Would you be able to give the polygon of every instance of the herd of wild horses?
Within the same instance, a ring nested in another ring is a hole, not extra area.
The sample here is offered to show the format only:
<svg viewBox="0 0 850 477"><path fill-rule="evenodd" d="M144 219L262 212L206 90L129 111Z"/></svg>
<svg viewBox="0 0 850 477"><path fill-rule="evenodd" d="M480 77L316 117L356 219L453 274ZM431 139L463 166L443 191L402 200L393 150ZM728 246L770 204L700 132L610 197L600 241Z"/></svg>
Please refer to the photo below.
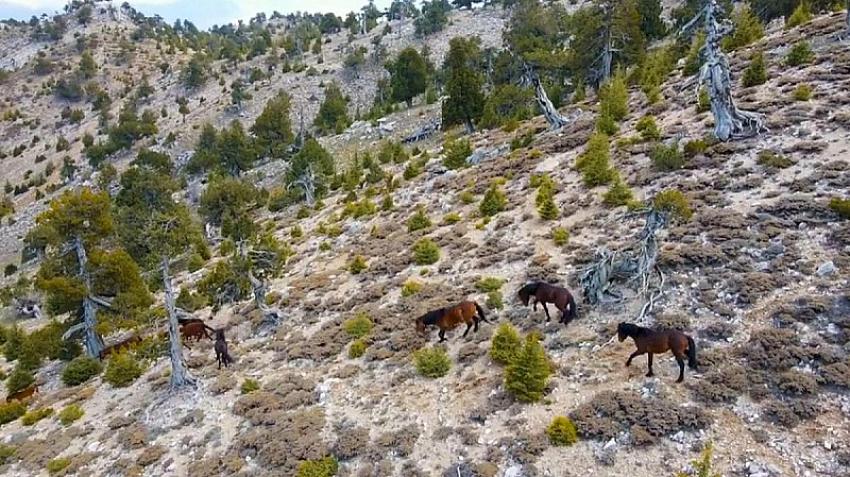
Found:
<svg viewBox="0 0 850 477"><path fill-rule="evenodd" d="M632 337L637 349L626 361L626 366L630 366L633 359L644 354L648 354L648 377L653 376L653 355L671 351L680 367L677 382L682 382L684 377L685 358L690 369L696 369L696 346L693 338L677 330L654 330L629 323L619 323L617 330L619 341ZM473 301L463 301L456 305L430 311L416 319L416 330L423 334L427 333L427 327L436 326L439 330L440 343L446 341L445 333L463 323L467 325L462 337L466 337L470 330L477 332L480 322L493 323L487 319L481 306ZM559 322L567 324L577 317L577 305L571 293L565 288L542 282L533 282L523 286L516 294L525 307L531 302L535 312L538 304L542 305L548 323L551 318L547 304L552 304L562 313ZM219 369L232 363L223 329L214 329L205 324L202 319L195 318L185 319L179 321L181 335L188 349L192 338L197 342L204 338L212 340L211 331L214 335L214 349ZM100 355L101 359L128 349L142 341L142 336L134 335L124 340L104 348ZM26 399L38 392L38 386L34 383L28 387L7 396L7 402Z"/></svg>
<svg viewBox="0 0 850 477"><path fill-rule="evenodd" d="M648 370L647 377L653 376L653 355L671 351L678 363L680 372L676 382L682 382L684 378L685 356L691 369L697 369L696 352L696 345L692 337L673 329L655 330L630 323L618 323L617 333L620 343L631 336L637 349L627 360L626 366L630 366L633 359L644 354L648 355ZM439 328L439 342L446 341L445 332L454 329L462 323L467 325L462 337L465 338L471 329L476 332L481 321L493 323L486 319L484 312L480 305L472 301L464 301L459 304L430 311L416 319L416 330L425 335L428 326L435 326ZM531 300L535 312L538 304L542 305L548 323L551 319L547 303L553 304L561 313L560 322L568 325L577 315L577 305L571 293L565 288L542 282L533 282L523 286L517 294L524 306L528 306Z"/></svg>

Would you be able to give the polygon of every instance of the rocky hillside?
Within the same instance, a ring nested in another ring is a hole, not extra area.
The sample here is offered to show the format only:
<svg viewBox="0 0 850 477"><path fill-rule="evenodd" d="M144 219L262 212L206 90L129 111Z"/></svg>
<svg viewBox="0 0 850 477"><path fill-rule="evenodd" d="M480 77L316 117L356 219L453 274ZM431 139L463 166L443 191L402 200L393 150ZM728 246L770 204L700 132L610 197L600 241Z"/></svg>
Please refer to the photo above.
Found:
<svg viewBox="0 0 850 477"><path fill-rule="evenodd" d="M844 13L819 16L797 28L770 27L762 39L729 55L733 77L740 78L755 51L763 51L768 79L763 85L733 88L738 107L763 113L768 131L754 138L720 143L709 139L714 124L711 111L699 111L695 88L679 64L661 87L663 100L651 105L639 87L629 87L628 112L609 142L610 162L638 201L651 201L664 191L681 190L689 210L659 232L659 266L665 277L663 292L642 324L682 330L697 340L699 370L687 369L684 384L675 383L678 368L670 353L655 355L655 377L645 377L646 356L625 367L634 344L615 340L617 323L636 320L646 300L630 283L618 285L623 301L593 305L582 300L580 276L601 249L624 250L639 238L645 219L630 207L605 204L606 186L589 186L576 165L594 134L600 101L593 95L560 109L571 123L553 132L541 116L518 123L516 130L491 129L469 134L477 164L451 171L444 166L443 132L412 146L408 163L382 165L389 176L399 178L387 207L379 207L381 196L363 189L359 212L340 191L329 195L317 211L295 206L261 214L260 225L293 248L282 274L270 282L267 301L283 313L282 323L271 329L253 301L195 310L212 328L225 328L235 364L218 370L211 340L193 344L184 353L198 388L170 395L168 357L153 359L129 387L107 385L105 374L71 387L60 380L65 361L47 361L36 374L39 390L28 410L82 408L77 420L49 415L28 426L21 418L0 426L0 475L63 475L483 476L697 476L694 462L711 442L714 470L727 477L847 476L850 459L850 223L828 204L850 188L850 45L842 37ZM193 148L203 122L222 126L237 118L249 126L279 89L291 93L293 125L317 114L323 85L335 79L352 99L350 108L371 106L381 68L369 62L356 71L345 67L346 35L328 35L322 62L308 53L305 64L317 72L276 72L251 87L253 99L234 109L226 87L264 60L213 66L221 77L191 95L185 123L176 100L185 95L177 66L192 54L176 51L161 70L164 52L152 38L136 42L129 58L112 38L128 37L138 25L97 10L89 24L70 27L58 42L19 44L24 25L5 28L2 43L16 58L5 82L3 111L19 111L0 126L5 154L0 169L13 188L41 174L45 183L13 196L15 212L0 224L0 264L16 262L33 219L59 192L95 182L83 153L82 135L99 127L94 111L75 124L62 116L64 104L41 87L81 61L74 40L79 32L96 42L97 82L115 97L138 86L145 74L154 89L144 108L166 112L157 122L159 133L139 142L179 159ZM538 332L551 375L538 402L525 404L505 387L506 367L492 359L493 335L506 322L524 336ZM439 105L417 104L374 125L363 121L320 141L344 164L353 151L378 150L382 138L401 139L439 115ZM426 38L434 63L441 64L450 38L478 34L484 45L498 45L507 14L498 8L453 12L448 29ZM436 330L423 337L413 327L416 316L465 299L482 303L491 322L463 338L463 326L449 333L444 347L436 346ZM515 290L532 279L565 284L579 300L579 317L566 326L519 302ZM394 21L383 42L391 53L415 42L410 21ZM207 273L227 256L218 245L213 259L200 270L180 273L174 287L192 292ZM577 442L561 447L546 431L555 416L568 416L578 432ZM441 377L424 377L421 350L444 349L451 365ZM245 175L270 188L282 182L285 166L274 160ZM536 203L543 175L551 180L557 219L543 220ZM812 47L812 61L791 67L785 57L802 38ZM39 51L48 52L55 72L40 77L32 70ZM66 154L82 171L63 183L59 169ZM338 463L337 471L306 473L305 460L319 468L328 456ZM654 116L660 141L644 141L647 115ZM661 149L675 143L677 168L664 166ZM122 171L136 150L117 153L108 160ZM37 267L35 261L7 279L8 284ZM411 163L420 164L422 173L402 180ZM163 321L152 318L141 330L161 329ZM21 322L32 331L47 322L32 319ZM439 251L436 258L421 250L423 240ZM370 35L357 35L355 44L372 44ZM68 139L68 149L56 152L58 138ZM15 363L0 360L8 375Z"/></svg>

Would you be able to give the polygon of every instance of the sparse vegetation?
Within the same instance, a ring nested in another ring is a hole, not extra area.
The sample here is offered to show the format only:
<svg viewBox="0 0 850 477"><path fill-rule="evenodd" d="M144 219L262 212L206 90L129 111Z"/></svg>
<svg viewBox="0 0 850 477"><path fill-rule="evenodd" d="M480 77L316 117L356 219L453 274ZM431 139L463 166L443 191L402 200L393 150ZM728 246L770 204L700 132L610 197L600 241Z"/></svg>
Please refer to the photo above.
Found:
<svg viewBox="0 0 850 477"><path fill-rule="evenodd" d="M333 457L325 457L318 460L307 460L300 463L297 472L296 477L332 477L336 475L338 471L338 465L337 460Z"/></svg>
<svg viewBox="0 0 850 477"><path fill-rule="evenodd" d="M556 246L563 246L567 244L569 240L569 232L566 228L562 227L554 227L551 232L551 237Z"/></svg>
<svg viewBox="0 0 850 477"><path fill-rule="evenodd" d="M402 286L401 293L402 297L407 297L412 296L421 291L422 287L422 284L412 279L408 279Z"/></svg>
<svg viewBox="0 0 850 477"><path fill-rule="evenodd" d="M501 323L493 335L489 353L492 360L500 364L506 365L513 361L522 346L522 341L518 332L510 323Z"/></svg>
<svg viewBox="0 0 850 477"><path fill-rule="evenodd" d="M443 160L443 164L446 168L454 170L461 169L467 167L467 158L472 155L472 147L470 142L466 139L447 140L443 147L443 151L444 155Z"/></svg>
<svg viewBox="0 0 850 477"><path fill-rule="evenodd" d="M361 357L365 354L368 345L365 340L361 339L355 339L351 344L349 348L348 357L351 359L355 359Z"/></svg>
<svg viewBox="0 0 850 477"><path fill-rule="evenodd" d="M591 187L607 184L615 178L616 172L610 165L610 150L609 139L607 135L600 133L596 133L590 139L585 150L578 158L576 162L576 167L582 174L583 181L586 186Z"/></svg>
<svg viewBox="0 0 850 477"><path fill-rule="evenodd" d="M813 91L811 86L807 84L800 84L795 87L793 94L793 98L797 101L807 101L811 99Z"/></svg>
<svg viewBox="0 0 850 477"><path fill-rule="evenodd" d="M850 199L843 199L835 197L830 200L829 204L829 208L837 214L842 218L846 220L850 220Z"/></svg>
<svg viewBox="0 0 850 477"><path fill-rule="evenodd" d="M17 419L24 415L26 412L26 406L19 401L11 401L13 402L0 404L0 426L4 425Z"/></svg>
<svg viewBox="0 0 850 477"><path fill-rule="evenodd" d="M51 407L47 407L27 412L21 419L22 425L27 426L31 426L39 421L52 415L54 411Z"/></svg>
<svg viewBox="0 0 850 477"><path fill-rule="evenodd" d="M533 332L526 337L524 342L505 370L505 389L521 402L536 402L541 400L551 371L550 365L543 346L539 343L540 337Z"/></svg>
<svg viewBox="0 0 850 477"><path fill-rule="evenodd" d="M355 255L349 263L348 268L349 272L355 275L359 274L369 268L365 258L361 255Z"/></svg>
<svg viewBox="0 0 850 477"><path fill-rule="evenodd" d="M685 164L685 157L679 149L678 143L674 142L671 145L657 144L649 154L655 168L660 171L671 171L681 169Z"/></svg>
<svg viewBox="0 0 850 477"><path fill-rule="evenodd" d="M486 192L479 206L479 212L484 217L491 217L505 210L507 203L507 199L505 195L501 190L497 182L494 182Z"/></svg>
<svg viewBox="0 0 850 477"><path fill-rule="evenodd" d="M786 65L794 67L809 63L814 60L814 55L808 42L806 41L802 41L793 45L786 55L785 60Z"/></svg>
<svg viewBox="0 0 850 477"><path fill-rule="evenodd" d="M783 155L770 150L761 150L757 156L757 163L762 166L780 169L784 169L794 165L794 161Z"/></svg>
<svg viewBox="0 0 850 477"><path fill-rule="evenodd" d="M428 265L436 263L440 257L440 250L438 245L428 238L422 238L415 243L412 249L414 263L418 265Z"/></svg>
<svg viewBox="0 0 850 477"><path fill-rule="evenodd" d="M260 390L260 386L259 382L253 379L249 378L245 378L240 387L241 394L248 394Z"/></svg>
<svg viewBox="0 0 850 477"><path fill-rule="evenodd" d="M745 87L750 87L766 83L767 79L767 72L763 53L759 50L752 57L748 66L745 70L742 77L742 85Z"/></svg>
<svg viewBox="0 0 850 477"><path fill-rule="evenodd" d="M372 322L368 315L362 312L347 320L343 323L343 327L348 335L355 339L362 338L368 334L372 328Z"/></svg>
<svg viewBox="0 0 850 477"><path fill-rule="evenodd" d="M71 461L69 458L56 458L48 461L46 468L50 474L55 474L60 472L70 465Z"/></svg>
<svg viewBox="0 0 850 477"><path fill-rule="evenodd" d="M103 376L104 381L115 387L126 387L136 380L142 374L143 370L142 366L131 353L123 352L111 356L107 362L106 369Z"/></svg>
<svg viewBox="0 0 850 477"><path fill-rule="evenodd" d="M407 222L408 232L413 232L429 228L432 224L423 207L418 207L415 213L408 218Z"/></svg>
<svg viewBox="0 0 850 477"><path fill-rule="evenodd" d="M68 363L62 371L62 382L67 386L75 386L87 381L93 377L98 375L102 370L102 365L98 360L87 356L79 356Z"/></svg>
<svg viewBox="0 0 850 477"><path fill-rule="evenodd" d="M657 194L653 200L653 207L659 210L667 212L672 216L686 221L690 219L693 214L688 201L682 192L675 189L667 189Z"/></svg>

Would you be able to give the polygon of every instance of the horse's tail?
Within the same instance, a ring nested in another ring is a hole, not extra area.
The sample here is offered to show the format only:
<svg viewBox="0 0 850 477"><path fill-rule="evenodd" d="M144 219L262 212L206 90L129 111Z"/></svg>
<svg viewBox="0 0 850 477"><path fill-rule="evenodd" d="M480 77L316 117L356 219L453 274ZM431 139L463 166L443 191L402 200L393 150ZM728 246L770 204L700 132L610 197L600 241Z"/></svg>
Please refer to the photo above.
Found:
<svg viewBox="0 0 850 477"><path fill-rule="evenodd" d="M571 293L568 293L568 299L569 313L567 316L568 321L573 319L577 317L577 305L575 300Z"/></svg>
<svg viewBox="0 0 850 477"><path fill-rule="evenodd" d="M688 349L688 366L692 369L697 370L697 351L695 342L693 338L687 335Z"/></svg>
<svg viewBox="0 0 850 477"><path fill-rule="evenodd" d="M493 324L491 323L494 323L488 320L487 321L484 311L480 305L476 302L472 302L476 308L478 315L482 321Z"/></svg>

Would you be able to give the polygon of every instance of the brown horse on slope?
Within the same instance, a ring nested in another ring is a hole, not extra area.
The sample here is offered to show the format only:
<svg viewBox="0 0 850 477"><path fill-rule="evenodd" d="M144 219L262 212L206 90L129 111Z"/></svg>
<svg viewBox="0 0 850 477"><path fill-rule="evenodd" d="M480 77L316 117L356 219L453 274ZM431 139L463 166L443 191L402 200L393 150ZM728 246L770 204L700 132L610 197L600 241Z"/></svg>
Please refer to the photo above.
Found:
<svg viewBox="0 0 850 477"><path fill-rule="evenodd" d="M7 396L6 401L8 403L15 401L23 401L28 398L39 392L37 384L34 383L25 388L10 394Z"/></svg>
<svg viewBox="0 0 850 477"><path fill-rule="evenodd" d="M427 326L437 326L440 330L439 334L440 342L446 341L445 332L454 328L464 322L468 326L463 334L465 338L474 324L474 332L478 331L479 322L482 321L493 324L492 322L486 319L483 309L476 302L470 301L464 301L454 306L447 307L427 312L416 320L416 330L425 335Z"/></svg>
<svg viewBox="0 0 850 477"><path fill-rule="evenodd" d="M181 326L180 331L182 336L186 341L186 346L191 349L188 343L194 336L199 343L202 338L206 337L208 339L212 340L212 338L208 332L209 331L215 332L215 330L202 322L191 321Z"/></svg>
<svg viewBox="0 0 850 477"><path fill-rule="evenodd" d="M689 368L697 370L696 347L694 339L678 330L671 329L659 330L657 331L630 323L619 323L617 330L619 341L623 341L628 337L633 338L637 349L627 360L626 366L630 366L632 359L643 354L648 354L648 372L646 376L651 378L654 374L652 368L654 353L663 353L669 350L673 353L680 368L680 372L676 383L682 382L684 377L684 358L687 354Z"/></svg>
<svg viewBox="0 0 850 477"><path fill-rule="evenodd" d="M99 357L101 360L105 359L111 355L119 352L128 350L134 345L141 343L143 339L139 334L133 335L128 338L124 340L108 346L103 349L100 353Z"/></svg>
<svg viewBox="0 0 850 477"><path fill-rule="evenodd" d="M518 296L527 307L530 299L533 298L533 308L536 313L538 303L542 304L547 317L546 321L549 322L551 318L546 304L551 303L555 305L557 309L561 311L562 315L559 321L565 324L567 324L577 316L577 305L571 293L565 288L553 285L543 282L534 282L524 285L518 292Z"/></svg>

